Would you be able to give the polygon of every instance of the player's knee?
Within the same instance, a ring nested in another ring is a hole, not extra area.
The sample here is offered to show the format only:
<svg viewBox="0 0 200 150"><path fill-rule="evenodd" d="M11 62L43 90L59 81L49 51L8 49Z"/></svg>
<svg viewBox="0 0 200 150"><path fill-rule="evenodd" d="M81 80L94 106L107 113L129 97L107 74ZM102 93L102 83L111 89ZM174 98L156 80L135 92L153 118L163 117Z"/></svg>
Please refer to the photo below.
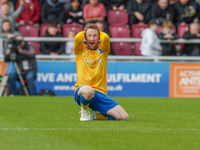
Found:
<svg viewBox="0 0 200 150"><path fill-rule="evenodd" d="M85 99L89 100L94 97L95 93L94 89L91 87L87 86L85 90L83 95L85 98Z"/></svg>
<svg viewBox="0 0 200 150"><path fill-rule="evenodd" d="M116 115L113 117L117 120L122 120L122 116L120 115Z"/></svg>
<svg viewBox="0 0 200 150"><path fill-rule="evenodd" d="M129 115L126 113L120 115L115 119L117 120L121 120L125 121L129 120Z"/></svg>
<svg viewBox="0 0 200 150"><path fill-rule="evenodd" d="M123 120L127 121L128 119L129 121L129 115L127 113L123 116Z"/></svg>

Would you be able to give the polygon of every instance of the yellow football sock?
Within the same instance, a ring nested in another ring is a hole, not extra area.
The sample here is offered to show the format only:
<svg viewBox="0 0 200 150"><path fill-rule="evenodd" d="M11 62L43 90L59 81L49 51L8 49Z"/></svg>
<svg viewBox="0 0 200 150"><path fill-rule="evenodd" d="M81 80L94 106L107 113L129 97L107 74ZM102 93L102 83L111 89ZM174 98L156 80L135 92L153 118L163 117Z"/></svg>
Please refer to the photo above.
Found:
<svg viewBox="0 0 200 150"><path fill-rule="evenodd" d="M105 117L103 114L99 113L96 115L96 120L108 120L108 117Z"/></svg>
<svg viewBox="0 0 200 150"><path fill-rule="evenodd" d="M89 106L89 104L87 105L83 105L81 102L81 108L82 106L83 110L87 110Z"/></svg>

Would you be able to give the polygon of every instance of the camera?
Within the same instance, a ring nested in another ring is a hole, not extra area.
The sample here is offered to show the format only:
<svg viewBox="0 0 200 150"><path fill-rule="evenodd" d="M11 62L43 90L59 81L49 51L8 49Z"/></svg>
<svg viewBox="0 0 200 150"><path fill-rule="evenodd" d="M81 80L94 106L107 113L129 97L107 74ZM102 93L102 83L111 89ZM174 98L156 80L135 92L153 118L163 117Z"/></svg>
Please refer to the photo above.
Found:
<svg viewBox="0 0 200 150"><path fill-rule="evenodd" d="M18 41L15 37L11 37L8 41L8 48L12 50L11 51L9 55L10 62L11 61L16 61L17 57L17 53L19 44L23 41L19 40ZM12 46L10 46L11 43Z"/></svg>

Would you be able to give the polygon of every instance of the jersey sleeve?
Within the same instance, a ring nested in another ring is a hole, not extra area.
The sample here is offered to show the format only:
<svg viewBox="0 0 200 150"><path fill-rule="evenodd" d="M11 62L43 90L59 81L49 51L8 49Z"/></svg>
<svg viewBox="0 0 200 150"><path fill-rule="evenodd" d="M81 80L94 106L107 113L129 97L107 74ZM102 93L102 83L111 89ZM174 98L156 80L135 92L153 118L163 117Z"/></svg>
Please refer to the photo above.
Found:
<svg viewBox="0 0 200 150"><path fill-rule="evenodd" d="M100 32L100 38L103 51L108 52L106 53L110 53L110 37L105 33L101 31Z"/></svg>
<svg viewBox="0 0 200 150"><path fill-rule="evenodd" d="M84 47L84 45L83 41L85 37L85 33L86 32L82 31L78 33L75 37L74 49L74 53L77 54L81 53Z"/></svg>

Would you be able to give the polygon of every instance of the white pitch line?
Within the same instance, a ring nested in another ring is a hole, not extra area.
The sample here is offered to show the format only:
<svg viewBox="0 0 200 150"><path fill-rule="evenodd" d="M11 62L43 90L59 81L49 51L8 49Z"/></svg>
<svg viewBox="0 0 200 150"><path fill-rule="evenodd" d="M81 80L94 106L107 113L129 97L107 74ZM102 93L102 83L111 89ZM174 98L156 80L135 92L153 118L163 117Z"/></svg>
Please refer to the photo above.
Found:
<svg viewBox="0 0 200 150"><path fill-rule="evenodd" d="M63 130L69 131L74 130L74 131L83 130L87 130L100 131L104 130L117 131L132 131L130 130L135 131L139 130L146 131L199 131L200 129L189 129L185 128L181 129L133 129L135 128L125 129L122 128L118 129L112 129L96 128L0 128L0 130L7 131L21 131L19 130L24 131L43 131L48 130L53 131L58 130L56 131Z"/></svg>

